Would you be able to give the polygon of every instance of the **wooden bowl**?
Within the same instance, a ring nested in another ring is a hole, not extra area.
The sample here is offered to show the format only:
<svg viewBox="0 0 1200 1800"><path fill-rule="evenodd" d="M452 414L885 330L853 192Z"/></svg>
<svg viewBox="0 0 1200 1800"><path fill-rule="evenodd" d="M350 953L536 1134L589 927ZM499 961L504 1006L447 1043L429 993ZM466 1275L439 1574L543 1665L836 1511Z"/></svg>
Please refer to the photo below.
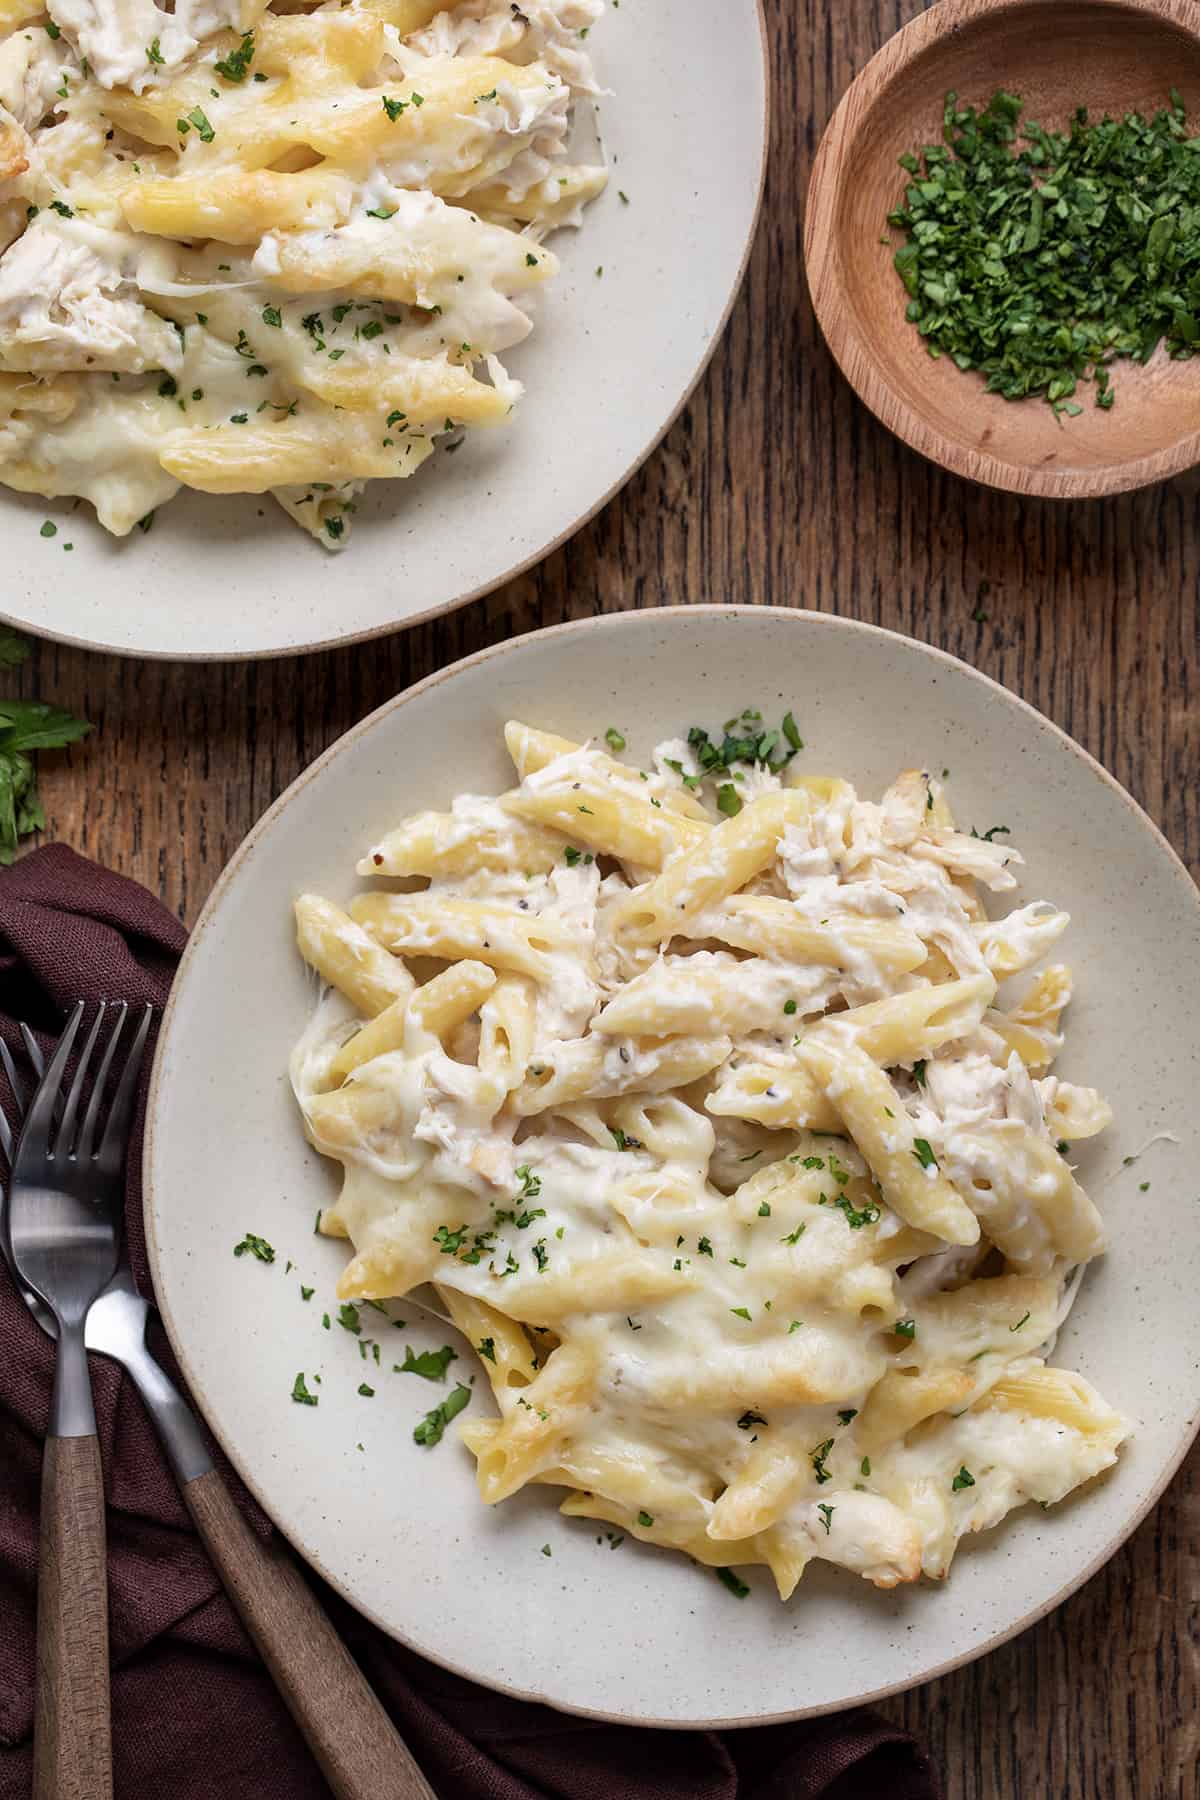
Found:
<svg viewBox="0 0 1200 1800"><path fill-rule="evenodd" d="M810 181L805 232L806 267L816 315L835 359L861 399L905 442L952 472L1005 490L1061 498L1093 497L1128 490L1171 476L1200 462L1200 359L1173 363L1161 348L1145 367L1124 360L1113 365L1114 408L1096 409L1089 384L1081 384L1079 417L1058 416L1037 396L1014 402L986 392L982 377L931 355L905 313L907 294L891 263L901 235L887 232L886 217L902 200L907 178L896 160L902 153L941 139L944 95L953 89L964 103L983 105L999 87L1022 96L1027 114L1049 128L1065 129L1079 104L1094 115L1160 111L1173 85L1180 90L1194 126L1200 118L1200 7L1195 0L942 0L892 38L851 84L824 133Z"/></svg>

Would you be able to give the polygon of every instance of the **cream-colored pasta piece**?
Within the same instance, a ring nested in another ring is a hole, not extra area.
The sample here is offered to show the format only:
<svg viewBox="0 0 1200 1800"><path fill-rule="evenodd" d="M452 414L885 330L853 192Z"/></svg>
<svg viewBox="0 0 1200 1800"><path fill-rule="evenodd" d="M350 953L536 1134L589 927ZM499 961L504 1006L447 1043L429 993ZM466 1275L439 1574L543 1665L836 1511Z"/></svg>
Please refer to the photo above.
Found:
<svg viewBox="0 0 1200 1800"><path fill-rule="evenodd" d="M414 982L403 961L385 950L345 912L317 895L304 894L294 904L298 948L303 957L325 981L346 995L360 1012L372 1018L399 999L404 1000L413 992Z"/></svg>
<svg viewBox="0 0 1200 1800"><path fill-rule="evenodd" d="M535 994L530 982L521 976L503 975L481 1007L478 1065L485 1074L507 1093L520 1087L525 1078L533 1048L536 1012Z"/></svg>
<svg viewBox="0 0 1200 1800"><path fill-rule="evenodd" d="M494 968L546 981L553 977L552 956L578 949L567 929L557 922L482 901L436 898L422 894L373 894L360 895L351 905L351 915L367 934L393 952L451 959L471 957Z"/></svg>
<svg viewBox="0 0 1200 1800"><path fill-rule="evenodd" d="M529 1384L490 1441L479 1451L477 1471L481 1497L490 1505L510 1496L542 1469L550 1465L569 1436L577 1413L585 1406L595 1381L595 1357L580 1345L563 1344Z"/></svg>
<svg viewBox="0 0 1200 1800"><path fill-rule="evenodd" d="M720 1065L730 1052L730 1039L722 1037L618 1040L597 1036L568 1041L554 1046L536 1070L531 1067L520 1089L512 1096L511 1105L516 1116L527 1117L589 1097L609 1097L629 1092L658 1093L686 1085Z"/></svg>
<svg viewBox="0 0 1200 1800"><path fill-rule="evenodd" d="M585 748L576 742L528 726L517 721L509 721L504 728L505 743L521 782L563 756L575 756ZM692 819L709 829L713 825L702 802L692 793L683 788L648 778L645 788L661 802L664 809ZM601 775L612 781L630 783L637 774L614 758L590 746L586 752L590 765Z"/></svg>
<svg viewBox="0 0 1200 1800"><path fill-rule="evenodd" d="M656 878L618 903L607 916L606 927L613 935L636 944L660 944L677 935L691 935L690 928L699 917L765 869L775 859L780 838L788 826L807 822L810 809L807 795L795 790L766 793L747 803L738 814L713 829L691 849L683 852Z"/></svg>
<svg viewBox="0 0 1200 1800"><path fill-rule="evenodd" d="M953 1134L945 1156L957 1188L973 1210L984 1232L1016 1269L1045 1274L1060 1257L1075 1263L1090 1261L1105 1248L1105 1234L1100 1215L1050 1141L1017 1120L996 1120L958 1129Z"/></svg>
<svg viewBox="0 0 1200 1800"><path fill-rule="evenodd" d="M466 1337L482 1362L496 1398L504 1413L516 1406L517 1397L536 1379L539 1363L525 1329L488 1303L447 1284L434 1282L435 1291L457 1329Z"/></svg>
<svg viewBox="0 0 1200 1800"><path fill-rule="evenodd" d="M698 925L702 934L755 954L796 963L813 963L832 970L843 970L851 958L866 957L897 974L919 969L928 954L921 940L903 926L886 921L844 916L826 925L814 925L797 912L792 902L767 895L735 895L704 913Z"/></svg>
<svg viewBox="0 0 1200 1800"><path fill-rule="evenodd" d="M379 1056L403 1049L413 1029L441 1038L477 1010L496 986L496 974L487 965L467 960L441 973L410 995L397 1000L372 1019L342 1046L329 1067L331 1080L341 1082L357 1068Z"/></svg>
<svg viewBox="0 0 1200 1800"><path fill-rule="evenodd" d="M890 1205L908 1224L954 1244L971 1244L978 1240L980 1227L971 1209L940 1170L927 1143L917 1137L889 1078L858 1045L842 1045L813 1032L800 1044L800 1061L832 1103L866 1160Z"/></svg>
<svg viewBox="0 0 1200 1800"><path fill-rule="evenodd" d="M870 1059L886 1067L905 1065L933 1056L941 1046L976 1030L995 991L995 981L989 974L951 981L938 986L920 987L834 1015L812 1029L858 1046Z"/></svg>
<svg viewBox="0 0 1200 1800"><path fill-rule="evenodd" d="M443 877L479 872L519 871L529 874L546 873L563 861L564 840L561 835L534 827L506 814L500 819L429 812L415 815L394 831L387 834L356 864L359 875Z"/></svg>
<svg viewBox="0 0 1200 1800"><path fill-rule="evenodd" d="M577 780L567 777L561 785L532 792L522 787L500 803L520 818L559 832L594 852L638 867L657 869L706 835L712 827L663 807L658 808L604 785L599 775Z"/></svg>
<svg viewBox="0 0 1200 1800"><path fill-rule="evenodd" d="M841 1133L841 1116L808 1070L767 1063L749 1062L723 1066L718 1084L705 1101L706 1110L715 1115L741 1118L776 1129L805 1128L818 1132Z"/></svg>

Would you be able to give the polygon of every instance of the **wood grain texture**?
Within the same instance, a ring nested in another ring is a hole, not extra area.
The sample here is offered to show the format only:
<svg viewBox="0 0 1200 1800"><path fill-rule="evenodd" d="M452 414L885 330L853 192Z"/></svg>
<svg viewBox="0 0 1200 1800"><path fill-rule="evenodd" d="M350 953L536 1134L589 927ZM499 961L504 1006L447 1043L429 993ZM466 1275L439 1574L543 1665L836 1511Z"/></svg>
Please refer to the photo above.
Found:
<svg viewBox="0 0 1200 1800"><path fill-rule="evenodd" d="M855 398L822 345L803 282L802 203L815 147L842 90L878 47L921 8L918 0L767 0L776 87L775 127L764 219L742 296L706 379L662 447L604 513L535 571L455 615L405 634L332 654L229 668L135 664L42 645L20 684L92 717L98 734L63 760L43 758L43 794L58 837L145 882L190 921L246 829L292 777L341 732L397 690L461 655L530 628L604 611L701 599L812 607L878 623L946 648L1016 691L1076 737L1126 785L1200 875L1200 473L1112 500L1062 504L972 487L932 466L891 437ZM953 1800L1200 1800L1200 1454L1194 1453L1160 1506L1099 1576L1048 1619L982 1661L886 1704L884 1711L926 1735ZM329 579L353 580L352 551Z"/></svg>
<svg viewBox="0 0 1200 1800"><path fill-rule="evenodd" d="M246 1523L215 1468L190 1481L181 1492L223 1583L337 1800L437 1800L384 1710L304 1580L281 1537L264 1546Z"/></svg>
<svg viewBox="0 0 1200 1800"><path fill-rule="evenodd" d="M1161 111L1173 85L1192 95L1200 82L1200 13L1193 0L942 0L891 38L855 79L839 104L820 143L809 187L806 220L807 275L816 313L834 356L863 402L906 442L951 472L1015 492L1068 500L1114 494L1174 475L1200 462L1200 360L1173 362L1163 347L1145 368L1123 360L1112 367L1118 411L1096 408L1091 383L1080 383L1081 415L1065 421L1042 401L1016 405L965 381L949 356L935 361L905 316L906 300L891 261L904 236L884 223L901 202L907 179L898 166L900 155L941 140L944 97L954 91L965 104L981 104L1001 85L1024 99L1027 117L1050 129L1067 130L1082 101L1096 117Z"/></svg>
<svg viewBox="0 0 1200 1800"><path fill-rule="evenodd" d="M112 1789L106 1540L103 1478L97 1437L48 1437L44 1446L39 1544L33 1800L110 1800Z"/></svg>

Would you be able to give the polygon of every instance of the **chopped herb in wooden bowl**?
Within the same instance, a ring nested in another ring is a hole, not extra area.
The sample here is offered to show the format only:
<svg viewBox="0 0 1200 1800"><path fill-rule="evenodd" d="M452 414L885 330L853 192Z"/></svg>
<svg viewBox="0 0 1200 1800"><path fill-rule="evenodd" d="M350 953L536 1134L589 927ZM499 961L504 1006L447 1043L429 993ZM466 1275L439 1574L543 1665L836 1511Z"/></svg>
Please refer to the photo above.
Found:
<svg viewBox="0 0 1200 1800"><path fill-rule="evenodd" d="M945 95L943 145L928 145L899 159L911 178L903 203L887 220L906 235L894 261L910 297L907 314L932 353L985 376L987 389L1010 399L1039 396L1061 414L1078 415L1078 383L1091 382L1097 407L1112 408L1116 391L1109 365L1121 358L1145 364L1162 343L1174 359L1189 359L1200 346L1200 137L1189 137L1182 98L1172 89L1169 107L1148 119L1137 112L1092 121L1080 105L1067 133L1052 132L1022 115L1022 100L998 91L981 111L958 105L955 93Z"/></svg>

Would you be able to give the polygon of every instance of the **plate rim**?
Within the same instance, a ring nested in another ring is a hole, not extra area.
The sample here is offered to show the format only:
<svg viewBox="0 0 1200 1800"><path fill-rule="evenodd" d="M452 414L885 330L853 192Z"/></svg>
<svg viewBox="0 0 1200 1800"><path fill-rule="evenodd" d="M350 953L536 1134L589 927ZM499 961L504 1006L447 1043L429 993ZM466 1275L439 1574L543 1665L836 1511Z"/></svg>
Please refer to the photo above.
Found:
<svg viewBox="0 0 1200 1800"><path fill-rule="evenodd" d="M155 1216L159 1091L176 1007L192 962L230 886L292 799L346 750L406 703L428 693L463 670L516 651L530 641L623 628L633 619L651 628L663 618L781 618L861 637L898 642L939 664L963 671L1014 707L1107 786L1152 836L1200 924L1200 891L1178 853L1147 812L1109 771L1066 731L1011 689L948 651L890 628L816 609L737 604L701 604L635 608L573 620L521 634L475 651L399 691L336 739L285 788L250 829L219 875L187 939L159 1025L146 1106L142 1167L142 1209L147 1253L157 1306L192 1403L236 1473L284 1540L355 1612L417 1656L465 1680L514 1699L547 1706L568 1716L667 1731L748 1729L803 1720L875 1703L955 1672L1008 1643L1062 1605L1093 1578L1138 1529L1162 1497L1200 1433L1200 1401L1195 1405L1153 1485L1131 1514L1081 1570L1014 1623L987 1636L979 1645L941 1661L915 1678L888 1682L843 1701L802 1706L753 1716L715 1716L685 1720L650 1718L549 1699L540 1693L480 1674L425 1648L366 1605L312 1551L293 1540L277 1521L256 1479L250 1475L209 1412L159 1281L161 1253Z"/></svg>
<svg viewBox="0 0 1200 1800"><path fill-rule="evenodd" d="M775 117L774 86L764 0L752 0L758 32L762 102L759 125L761 143L754 198L734 277L719 317L678 400L663 423L604 492L547 543L461 595L406 617L357 631L290 645L241 651L145 649L110 644L106 640L45 628L6 611L0 595L0 622L21 632L76 649L147 662L217 664L259 662L324 653L390 636L452 614L517 579L558 551L615 498L660 446L693 397L723 340L734 308L740 296L760 229Z"/></svg>

